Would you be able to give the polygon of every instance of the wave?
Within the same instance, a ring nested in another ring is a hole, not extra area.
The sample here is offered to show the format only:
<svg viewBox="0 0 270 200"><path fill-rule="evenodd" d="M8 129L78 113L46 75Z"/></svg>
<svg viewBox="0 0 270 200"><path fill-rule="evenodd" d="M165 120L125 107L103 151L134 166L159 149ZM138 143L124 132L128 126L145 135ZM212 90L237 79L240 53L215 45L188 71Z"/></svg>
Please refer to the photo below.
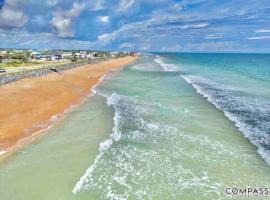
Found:
<svg viewBox="0 0 270 200"><path fill-rule="evenodd" d="M204 97L218 109L221 110L228 119L233 122L240 132L242 132L245 137L248 138L251 143L257 147L258 153L266 162L270 166L270 110L265 108L270 107L270 104L262 100L254 99L254 97L243 96L234 94L237 89L228 87L208 79L198 76L194 76L182 75L181 77L188 83L192 85L195 90Z"/></svg>
<svg viewBox="0 0 270 200"><path fill-rule="evenodd" d="M114 107L115 114L113 131L109 138L100 144L99 152L94 162L85 172L73 189L73 194L85 191L98 196L102 199L155 199L158 195L171 194L171 199L177 199L180 193L187 189L197 189L202 191L207 189L211 193L216 194L220 189L220 185L212 181L212 177L205 170L195 171L182 165L180 159L184 156L192 159L197 158L201 158L201 152L195 151L183 151L183 144L179 137L184 137L186 142L197 144L199 141L201 145L215 148L216 152L215 155L224 153L228 154L221 144L211 140L205 136L193 136L179 131L175 124L167 124L163 119L151 117L156 108L160 108L160 105L156 103L150 103L136 97L131 97L114 93L107 99L108 106ZM154 178L159 181L159 191L156 187L150 180ZM183 179L183 177L192 177L189 179Z"/></svg>
<svg viewBox="0 0 270 200"><path fill-rule="evenodd" d="M119 69L114 69L110 70L110 72L105 74L99 78L98 82L91 88L91 93L92 91L93 95L97 94L102 96L106 98L110 96L110 94L106 93L106 92L99 89L100 85L102 85L102 83L106 80L110 79L115 76L115 73L117 73L121 70Z"/></svg>
<svg viewBox="0 0 270 200"><path fill-rule="evenodd" d="M181 125L170 118L175 119L175 115L163 115L168 112L168 105L162 103L153 99L153 103L141 96L129 96L113 93L110 95L102 95L107 89L104 87L95 91L105 97L106 97L108 106L113 108L114 112L113 120L114 124L109 138L100 143L98 154L94 161L79 179L72 191L74 195L85 191L90 194L100 197L100 199L155 199L164 197L164 194L170 194L169 199L178 199L184 192L193 190L200 191L208 191L207 196L210 192L213 196L221 197L223 189L225 186L203 167L199 170L190 166L185 165L186 160L193 160L218 164L220 163L220 158L230 155L230 158L238 159L239 155L239 149L233 146L225 147L222 141L218 141L202 133L197 133L195 135L181 131ZM212 81L209 86L206 84L208 80L204 78L205 85L201 85L196 81L198 77L184 76L185 80L197 88L197 92L199 92L215 104L219 109L223 109L223 102L217 102L217 96L209 94L210 88L221 98L225 94L220 91L219 85ZM161 71L158 66L159 71L153 73L168 74L181 74L174 72ZM211 153L205 154L205 151L200 151L200 149L209 149ZM131 88L129 92L135 95L136 93ZM197 148L190 148L190 146L200 146ZM131 70L132 66L124 70ZM230 162L230 159L224 162Z"/></svg>
<svg viewBox="0 0 270 200"><path fill-rule="evenodd" d="M84 189L84 185L88 183L93 171L96 168L97 164L104 154L106 150L107 150L112 146L113 142L116 142L120 140L121 138L121 133L119 129L119 121L120 116L119 111L115 106L119 100L119 96L114 93L109 97L107 99L107 104L110 108L111 105L114 109L114 119L113 117L114 122L114 126L110 135L110 138L100 143L99 148L99 153L95 159L93 164L88 168L84 174L76 184L72 191L73 194L77 194L79 192Z"/></svg>
<svg viewBox="0 0 270 200"><path fill-rule="evenodd" d="M166 63L162 57L160 56L156 56L154 60L154 61L160 65L163 69L163 71L171 72L180 71L179 67L176 67L178 66L172 64Z"/></svg>
<svg viewBox="0 0 270 200"><path fill-rule="evenodd" d="M121 129L125 130L126 126L132 123L136 125L136 127L145 126L142 125L143 121L141 115L146 112L146 108L139 106L134 102L135 100L130 97L113 93L107 98L107 106L114 108L114 116L113 120L114 122L114 126L110 135L108 139L100 143L99 148L99 152L92 165L87 169L83 175L75 185L72 191L73 194L77 194L78 192L86 190L90 187L89 183L92 178L92 173L96 170L98 165L103 162L103 158L106 153L112 146L112 145L120 140L122 136ZM128 127L129 131L133 127Z"/></svg>

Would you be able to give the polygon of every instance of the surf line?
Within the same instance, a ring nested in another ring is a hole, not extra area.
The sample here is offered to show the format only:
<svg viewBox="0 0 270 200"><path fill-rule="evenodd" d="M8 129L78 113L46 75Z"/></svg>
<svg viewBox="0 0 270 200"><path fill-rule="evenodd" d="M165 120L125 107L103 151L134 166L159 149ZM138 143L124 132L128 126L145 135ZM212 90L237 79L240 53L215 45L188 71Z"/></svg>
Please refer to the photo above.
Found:
<svg viewBox="0 0 270 200"><path fill-rule="evenodd" d="M116 97L117 99L116 94L112 94L111 96L107 98L107 104L109 107L112 106L114 110L114 116L113 120L114 122L114 126L110 135L110 138L104 141L99 144L99 152L93 163L85 172L80 178L78 182L75 185L72 191L72 192L75 196L78 192L84 191L83 190L87 189L89 183L89 179L91 179L92 174L95 169L96 168L98 163L107 150L111 147L113 143L119 141L121 138L121 133L119 130L119 124L120 114L119 112L114 105L114 100Z"/></svg>

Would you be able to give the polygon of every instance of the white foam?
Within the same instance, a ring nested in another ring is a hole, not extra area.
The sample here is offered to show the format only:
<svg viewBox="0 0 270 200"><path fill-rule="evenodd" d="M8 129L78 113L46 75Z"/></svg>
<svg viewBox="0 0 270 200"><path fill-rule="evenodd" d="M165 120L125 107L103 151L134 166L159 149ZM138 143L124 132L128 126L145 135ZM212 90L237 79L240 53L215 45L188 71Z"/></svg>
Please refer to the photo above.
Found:
<svg viewBox="0 0 270 200"><path fill-rule="evenodd" d="M101 90L97 90L97 88L100 84L104 82L104 80L107 80L112 78L114 73L115 72L119 71L121 68L120 69L118 68L116 69L111 69L109 73L108 71L108 73L103 75L103 76L99 78L98 82L94 85L92 86L91 90L93 94L91 96L94 94L98 94L104 97L108 98L109 96L109 95L105 93L100 91Z"/></svg>
<svg viewBox="0 0 270 200"><path fill-rule="evenodd" d="M181 162L175 166L175 159L179 158L183 152L181 150L181 143L177 143L176 136L178 136L178 131L176 127L156 121L149 120L144 116L149 114L140 108L148 107L137 99L135 100L129 97L113 94L108 98L107 103L115 109L114 124L114 128L119 128L114 130L109 139L100 144L100 151L92 166L89 167L85 173L80 179L72 191L76 195L79 191L89 190L89 194L93 191L99 194L101 199L117 199L122 200L133 199L154 199L159 192L162 197L162 192L166 192L172 194L172 199L177 199L177 194L187 189L197 189L204 190L208 188L210 193L220 189L219 183L214 182L208 174L203 172L196 173L191 169L182 167ZM115 131L119 129L123 122L123 120L127 120L128 124L132 124L132 128L127 130L123 136L130 141L139 142L139 144L149 144L150 148L142 148L141 145L127 144L112 145L118 139L113 137ZM159 180L158 189L154 188L155 184L147 180L154 180ZM205 145L204 136L199 138L195 137L190 139L197 139ZM163 142L169 144L165 146L158 146ZM153 188L155 191L155 197L153 193ZM119 184L119 188L114 186ZM136 183L136 187L132 186Z"/></svg>
<svg viewBox="0 0 270 200"><path fill-rule="evenodd" d="M91 90L93 93L94 94L98 93L97 92L96 88L97 88L98 85L104 81L106 74L102 76L94 86L93 84L93 88L92 86Z"/></svg>
<svg viewBox="0 0 270 200"><path fill-rule="evenodd" d="M50 119L49 121L53 123L57 121L61 116L61 114L56 114L58 115L53 115Z"/></svg>
<svg viewBox="0 0 270 200"><path fill-rule="evenodd" d="M242 133L245 138L248 138L251 143L257 147L257 151L260 156L265 160L268 165L270 165L270 160L269 156L270 152L266 151L262 146L259 141L252 137L252 133L246 128L246 124L240 121L236 116L220 107L216 102L215 99L212 98L211 95L207 94L202 87L197 84L194 83L194 76L187 76L181 75L181 76L187 83L191 84L198 94L200 94L204 97L218 109L222 111L227 118L234 123L235 127Z"/></svg>
<svg viewBox="0 0 270 200"><path fill-rule="evenodd" d="M88 178L91 177L92 174L97 165L97 164L103 155L104 153L104 151L100 151L100 152L97 156L94 162L85 172L83 176L82 175L79 181L78 181L72 191L72 192L74 195L83 190L84 186L84 184L88 182Z"/></svg>
<svg viewBox="0 0 270 200"><path fill-rule="evenodd" d="M110 135L113 140L117 142L118 141L121 139L121 131L119 129L119 120L120 116L119 112L115 107L114 109L115 112L114 117L114 126L112 130L113 131L111 135ZM114 102L117 97L118 99L118 96L117 95L113 93L107 101L108 106L113 106L115 102Z"/></svg>
<svg viewBox="0 0 270 200"><path fill-rule="evenodd" d="M160 56L155 56L157 57L153 60L160 65L163 69L165 71L171 72L175 71L179 71L179 68L176 66L172 64L169 64L163 61L165 60Z"/></svg>
<svg viewBox="0 0 270 200"><path fill-rule="evenodd" d="M270 157L269 156L270 152L265 150L263 147L259 147L258 150L259 155L261 155L261 156L268 164L269 166L270 164Z"/></svg>
<svg viewBox="0 0 270 200"><path fill-rule="evenodd" d="M115 103L117 103L119 96L115 94L112 94L111 96L107 98L107 102L108 106L113 106L114 110L115 110L114 119L114 126L112 130L112 134L110 134L110 138L100 143L99 148L99 152L94 162L85 172L83 176L81 176L80 180L77 182L72 191L73 194L76 194L81 191L85 189L84 185L89 182L89 180L91 177L93 172L97 165L97 164L104 154L112 145L114 141L116 142L120 140L121 138L121 133L119 130L119 118L120 116L118 110L114 107Z"/></svg>
<svg viewBox="0 0 270 200"><path fill-rule="evenodd" d="M110 148L113 143L113 141L110 137L110 139L108 139L104 141L99 144L99 151L104 151Z"/></svg>
<svg viewBox="0 0 270 200"><path fill-rule="evenodd" d="M237 117L226 111L223 111L225 116L230 120L231 120L238 129L239 131L243 133L244 137L248 138L251 143L257 147L257 151L260 156L265 160L268 165L270 165L270 158L269 156L270 152L264 149L264 147L259 143L261 142L257 140L252 137L252 133L247 129L245 123L241 122Z"/></svg>
<svg viewBox="0 0 270 200"><path fill-rule="evenodd" d="M224 89L223 90L233 91L240 92L238 91L246 92L246 89L242 89L244 88L228 85L227 85L216 80L210 80L210 79L199 76L193 75L181 75L181 77L185 79L187 83L192 84L204 84L214 86L220 88Z"/></svg>
<svg viewBox="0 0 270 200"><path fill-rule="evenodd" d="M113 143L113 139L111 138L108 139L100 143L99 148L99 152L96 158L95 159L93 164L87 169L83 175L84 176L81 176L79 180L74 187L72 191L72 192L75 196L78 192L84 191L82 190L86 189L86 186L89 181L89 179L91 179L93 171L94 171L97 166L98 163L106 151L107 150L111 147Z"/></svg>
<svg viewBox="0 0 270 200"><path fill-rule="evenodd" d="M181 76L187 83L191 84L198 94L202 95L204 97L211 103L215 105L218 109L223 110L215 103L214 99L212 99L210 95L206 95L208 94L203 90L203 88L193 82L192 76L187 76L181 75Z"/></svg>

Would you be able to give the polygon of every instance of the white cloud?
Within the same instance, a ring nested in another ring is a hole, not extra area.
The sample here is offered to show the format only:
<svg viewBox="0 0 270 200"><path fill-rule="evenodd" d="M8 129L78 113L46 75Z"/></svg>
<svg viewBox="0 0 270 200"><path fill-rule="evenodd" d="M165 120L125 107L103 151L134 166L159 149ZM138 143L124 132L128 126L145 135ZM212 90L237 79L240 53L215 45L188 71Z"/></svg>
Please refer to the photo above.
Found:
<svg viewBox="0 0 270 200"><path fill-rule="evenodd" d="M105 23L109 22L109 16L101 16L99 17L100 21Z"/></svg>
<svg viewBox="0 0 270 200"><path fill-rule="evenodd" d="M268 36L262 36L250 37L246 39L253 40L259 40L266 39L270 39L270 35Z"/></svg>
<svg viewBox="0 0 270 200"><path fill-rule="evenodd" d="M69 10L58 10L53 13L53 17L51 22L54 27L56 30L59 37L73 37L74 35L73 24L73 20L80 15L81 12L86 8L85 4L82 3L82 4L75 2L74 2L71 9Z"/></svg>
<svg viewBox="0 0 270 200"><path fill-rule="evenodd" d="M135 2L135 0L121 0L119 5L117 6L119 6L118 11L122 12L127 10L133 6Z"/></svg>
<svg viewBox="0 0 270 200"><path fill-rule="evenodd" d="M210 25L207 23L199 23L197 24L186 24L179 27L182 29L197 29L204 28Z"/></svg>
<svg viewBox="0 0 270 200"><path fill-rule="evenodd" d="M260 29L255 31L258 33L270 33L270 29Z"/></svg>
<svg viewBox="0 0 270 200"><path fill-rule="evenodd" d="M18 0L6 0L4 3L4 4L0 11L0 27L6 27L11 28L20 27L24 26L27 22L28 21L28 17L25 15L23 11L21 11L20 7L22 3Z"/></svg>
<svg viewBox="0 0 270 200"><path fill-rule="evenodd" d="M15 48L37 48L46 49L50 48L57 49L98 49L102 48L103 43L99 41L92 42L88 41L85 41L67 38L59 38L54 36L56 35L49 33L26 33L28 32L13 30L15 31L8 31L0 30L0 48L10 47Z"/></svg>

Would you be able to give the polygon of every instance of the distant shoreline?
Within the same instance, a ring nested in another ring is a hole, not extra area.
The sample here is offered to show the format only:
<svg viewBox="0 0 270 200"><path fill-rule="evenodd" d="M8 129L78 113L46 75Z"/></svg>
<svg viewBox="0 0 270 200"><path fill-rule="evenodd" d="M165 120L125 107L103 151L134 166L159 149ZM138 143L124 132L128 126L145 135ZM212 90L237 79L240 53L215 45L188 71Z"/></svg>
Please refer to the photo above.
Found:
<svg viewBox="0 0 270 200"><path fill-rule="evenodd" d="M110 60L113 58L97 58L90 61L86 62L64 63L59 65L55 65L41 66L34 69L30 68L30 69L25 68L24 70L16 72L8 72L1 74L0 75L0 86L3 85L17 81L25 78L29 78L43 76L54 72L49 68L53 67L59 71L63 71L78 67L79 67L86 64L95 64L104 61Z"/></svg>
<svg viewBox="0 0 270 200"><path fill-rule="evenodd" d="M0 161L2 160L16 150L20 149L27 144L32 142L35 136L52 126L59 119L61 115L69 111L71 107L79 104L91 93L91 88L97 84L100 78L111 70L114 69L120 68L135 61L138 57L127 56L127 57L112 59L95 64L85 64L78 66L73 66L69 68L61 69L57 69L62 71L63 75L56 73L45 73L37 74L40 72L27 74L28 77L10 82L1 86L0 91Z"/></svg>

